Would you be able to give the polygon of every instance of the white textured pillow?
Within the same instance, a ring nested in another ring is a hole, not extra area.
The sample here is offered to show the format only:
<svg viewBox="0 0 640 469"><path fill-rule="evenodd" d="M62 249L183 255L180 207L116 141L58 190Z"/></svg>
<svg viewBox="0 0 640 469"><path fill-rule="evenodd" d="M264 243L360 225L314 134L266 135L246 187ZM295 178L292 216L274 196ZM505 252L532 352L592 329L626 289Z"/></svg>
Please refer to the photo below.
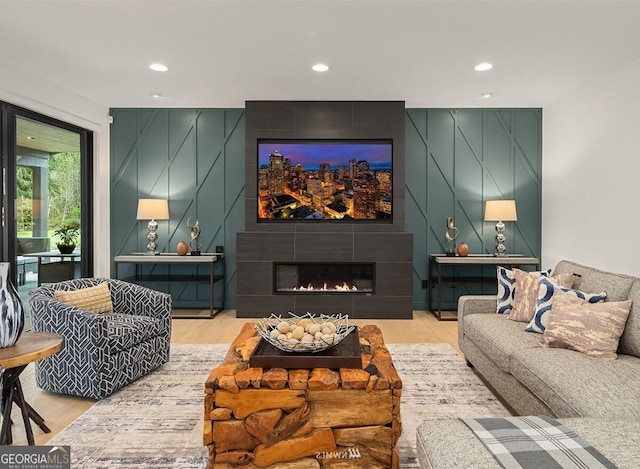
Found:
<svg viewBox="0 0 640 469"><path fill-rule="evenodd" d="M89 312L98 313L102 313L111 312L113 309L109 287L107 281L94 286L71 291L55 290L55 296L58 301L74 306Z"/></svg>

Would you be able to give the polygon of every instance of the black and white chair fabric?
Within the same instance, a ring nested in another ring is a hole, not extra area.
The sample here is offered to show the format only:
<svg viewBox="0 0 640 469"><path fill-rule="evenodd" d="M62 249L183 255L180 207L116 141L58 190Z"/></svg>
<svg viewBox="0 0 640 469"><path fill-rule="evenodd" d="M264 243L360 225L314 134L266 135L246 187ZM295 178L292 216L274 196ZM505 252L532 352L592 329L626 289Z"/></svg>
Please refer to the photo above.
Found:
<svg viewBox="0 0 640 469"><path fill-rule="evenodd" d="M171 325L171 296L142 286L115 279L93 278L82 278L38 287L29 293L33 330L57 333L64 338L62 349L57 353L36 362L36 383L41 389L58 393L101 399L150 372L169 360ZM94 286L107 281L113 307L112 312L95 313L58 301L55 294L56 290L72 291Z"/></svg>

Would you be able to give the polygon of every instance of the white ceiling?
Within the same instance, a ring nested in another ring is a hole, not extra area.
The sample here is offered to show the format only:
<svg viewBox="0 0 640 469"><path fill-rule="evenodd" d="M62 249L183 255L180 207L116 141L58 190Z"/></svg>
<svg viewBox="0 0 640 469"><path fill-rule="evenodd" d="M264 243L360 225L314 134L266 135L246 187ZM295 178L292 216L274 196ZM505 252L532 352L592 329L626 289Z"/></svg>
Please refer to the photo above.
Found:
<svg viewBox="0 0 640 469"><path fill-rule="evenodd" d="M252 1L242 0L97 1L93 0L0 0L0 84L3 65L26 71L108 107L243 107L246 100L405 100L408 107L543 107L593 80L640 58L640 1L498 0L331 1L327 0ZM148 65L159 60L171 68L165 73L150 72ZM491 61L495 68L481 74L472 67L481 61ZM322 60L332 68L324 74L311 71L311 65ZM480 98L484 92L494 93L491 99ZM155 92L163 94L159 100L150 96Z"/></svg>

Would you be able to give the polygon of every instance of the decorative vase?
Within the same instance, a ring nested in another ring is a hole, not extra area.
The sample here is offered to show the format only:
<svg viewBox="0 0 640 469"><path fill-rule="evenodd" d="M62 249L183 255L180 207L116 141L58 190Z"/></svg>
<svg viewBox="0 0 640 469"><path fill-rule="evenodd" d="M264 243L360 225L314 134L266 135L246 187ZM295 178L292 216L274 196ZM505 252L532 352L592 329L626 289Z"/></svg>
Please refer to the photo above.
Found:
<svg viewBox="0 0 640 469"><path fill-rule="evenodd" d="M0 348L13 346L18 340L23 331L25 320L25 314L22 302L9 276L10 263L6 262L0 262Z"/></svg>
<svg viewBox="0 0 640 469"><path fill-rule="evenodd" d="M188 253L189 247L187 243L183 241L180 241L177 245L176 250L177 254L181 256L185 256Z"/></svg>
<svg viewBox="0 0 640 469"><path fill-rule="evenodd" d="M469 252L469 248L467 244L465 243L460 243L457 250L459 256L464 257L468 256Z"/></svg>
<svg viewBox="0 0 640 469"><path fill-rule="evenodd" d="M75 244L70 245L66 245L58 243L57 246L61 254L71 254L75 250L76 246Z"/></svg>

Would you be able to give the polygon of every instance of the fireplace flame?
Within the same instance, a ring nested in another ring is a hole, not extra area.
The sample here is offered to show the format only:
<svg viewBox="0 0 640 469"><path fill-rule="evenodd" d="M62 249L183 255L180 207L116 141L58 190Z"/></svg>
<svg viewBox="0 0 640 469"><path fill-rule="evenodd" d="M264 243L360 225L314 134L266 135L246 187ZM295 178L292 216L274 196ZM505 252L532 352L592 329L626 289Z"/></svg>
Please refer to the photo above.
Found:
<svg viewBox="0 0 640 469"><path fill-rule="evenodd" d="M296 286L292 288L292 291L339 291L343 292L354 291L358 291L357 285L348 285L346 281L341 284L337 284L332 287L327 286L327 282L324 282L322 286L317 288L310 283L306 286Z"/></svg>

